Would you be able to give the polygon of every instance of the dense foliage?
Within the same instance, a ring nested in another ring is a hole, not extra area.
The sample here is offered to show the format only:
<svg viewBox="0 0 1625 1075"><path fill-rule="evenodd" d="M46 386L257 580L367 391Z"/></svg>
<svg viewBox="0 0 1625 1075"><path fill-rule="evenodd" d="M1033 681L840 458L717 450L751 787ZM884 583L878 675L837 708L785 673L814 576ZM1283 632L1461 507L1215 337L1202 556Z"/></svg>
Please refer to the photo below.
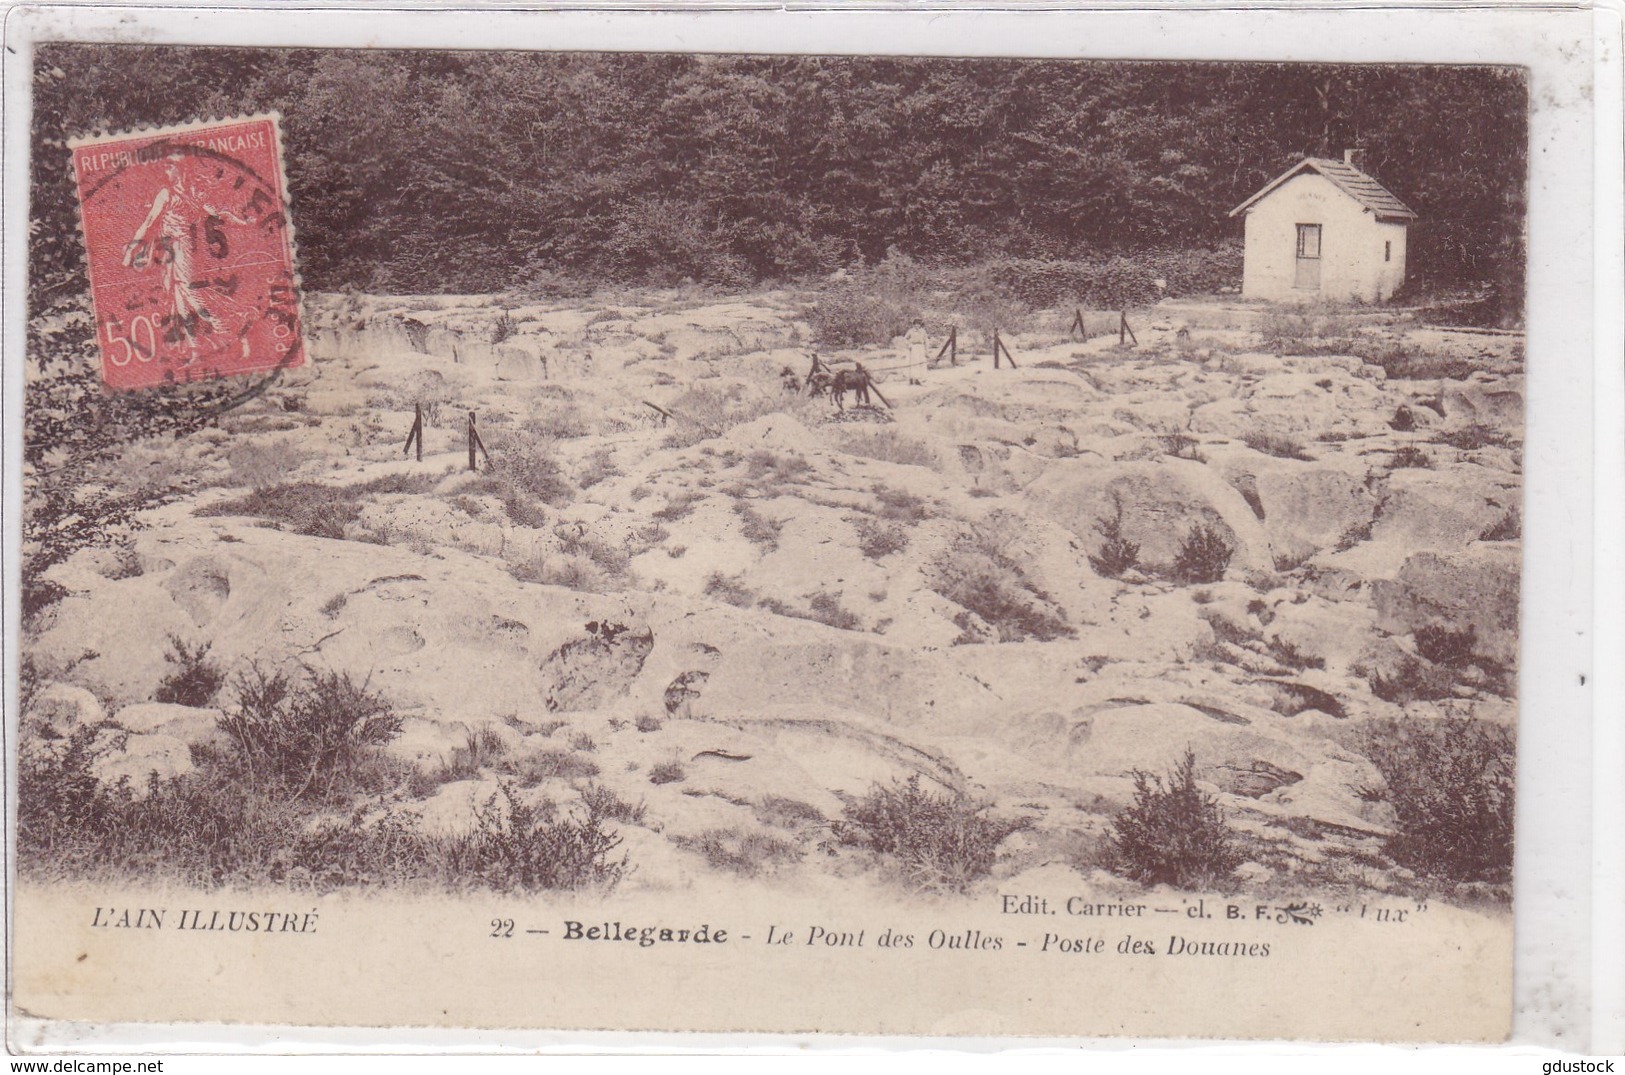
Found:
<svg viewBox="0 0 1625 1075"><path fill-rule="evenodd" d="M657 283L691 278L737 287L879 260L890 248L923 260L1064 259L1198 249L1240 234L1226 212L1300 156L1365 146L1370 170L1422 215L1412 246L1414 272L1437 282L1497 283L1521 292L1527 92L1520 72L1485 68L1113 63L1051 61L212 49L58 45L42 49L36 133L37 257L77 256L63 138L85 131L273 109L283 112L302 273L311 288L487 291L566 278Z"/></svg>

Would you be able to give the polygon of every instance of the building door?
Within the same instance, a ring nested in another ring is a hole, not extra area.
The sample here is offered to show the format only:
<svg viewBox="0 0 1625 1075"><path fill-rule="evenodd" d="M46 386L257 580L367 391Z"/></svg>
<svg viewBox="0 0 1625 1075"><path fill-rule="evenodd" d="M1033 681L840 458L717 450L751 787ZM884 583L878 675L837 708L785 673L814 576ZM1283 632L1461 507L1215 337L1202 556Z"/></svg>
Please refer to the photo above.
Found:
<svg viewBox="0 0 1625 1075"><path fill-rule="evenodd" d="M1322 226L1318 224L1300 224L1296 225L1297 232L1295 288L1314 290L1319 290L1321 283L1321 248Z"/></svg>

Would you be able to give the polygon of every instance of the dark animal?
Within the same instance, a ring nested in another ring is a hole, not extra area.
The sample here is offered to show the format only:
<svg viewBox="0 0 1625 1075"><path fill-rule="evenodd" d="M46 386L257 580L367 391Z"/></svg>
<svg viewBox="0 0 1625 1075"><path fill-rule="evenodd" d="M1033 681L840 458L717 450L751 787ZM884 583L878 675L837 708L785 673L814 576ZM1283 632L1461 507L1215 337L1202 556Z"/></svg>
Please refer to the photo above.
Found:
<svg viewBox="0 0 1625 1075"><path fill-rule="evenodd" d="M869 392L872 384L868 371L860 364L854 369L844 369L836 371L829 387L839 410L844 410L844 398L847 391L854 392L857 406L870 406Z"/></svg>

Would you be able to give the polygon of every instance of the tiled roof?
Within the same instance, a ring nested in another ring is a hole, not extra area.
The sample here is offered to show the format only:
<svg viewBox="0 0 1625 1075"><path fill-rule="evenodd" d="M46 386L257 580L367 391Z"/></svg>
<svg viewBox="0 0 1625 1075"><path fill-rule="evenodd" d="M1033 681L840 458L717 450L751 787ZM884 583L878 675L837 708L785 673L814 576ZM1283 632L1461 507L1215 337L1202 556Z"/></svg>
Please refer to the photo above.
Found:
<svg viewBox="0 0 1625 1075"><path fill-rule="evenodd" d="M1286 181L1307 168L1322 175L1355 200L1374 213L1378 220L1399 221L1411 221L1417 219L1417 215L1369 174L1344 161L1327 158L1307 157L1258 191L1229 214L1233 217L1247 210Z"/></svg>

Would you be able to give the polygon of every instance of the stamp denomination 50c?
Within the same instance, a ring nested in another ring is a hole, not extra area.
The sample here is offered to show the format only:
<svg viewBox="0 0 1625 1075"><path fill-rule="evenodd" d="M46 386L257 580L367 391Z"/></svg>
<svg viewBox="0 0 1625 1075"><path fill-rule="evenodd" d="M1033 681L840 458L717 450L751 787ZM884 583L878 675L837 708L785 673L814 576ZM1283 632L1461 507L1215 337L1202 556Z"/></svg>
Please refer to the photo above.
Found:
<svg viewBox="0 0 1625 1075"><path fill-rule="evenodd" d="M104 383L112 389L129 389L269 371L303 364L298 296L277 116L268 115L77 140L70 144L80 205Z"/></svg>

